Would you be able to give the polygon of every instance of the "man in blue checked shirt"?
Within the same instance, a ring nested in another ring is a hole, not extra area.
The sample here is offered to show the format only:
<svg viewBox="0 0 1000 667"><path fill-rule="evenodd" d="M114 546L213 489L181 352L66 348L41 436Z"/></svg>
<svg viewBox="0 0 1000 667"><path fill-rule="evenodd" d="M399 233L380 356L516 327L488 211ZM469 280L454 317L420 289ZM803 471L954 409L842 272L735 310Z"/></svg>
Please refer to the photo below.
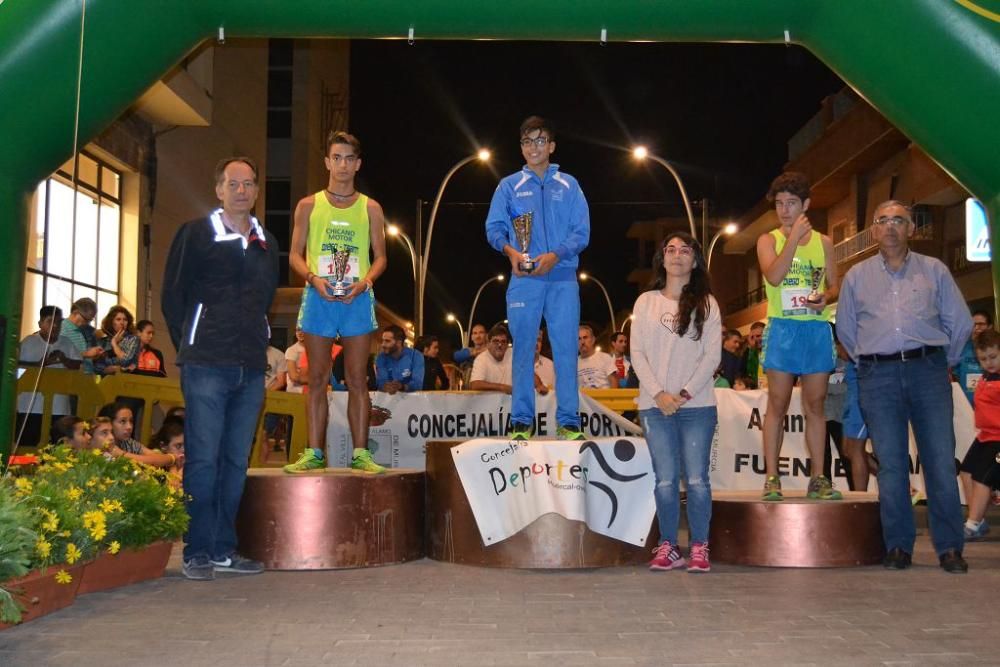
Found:
<svg viewBox="0 0 1000 667"><path fill-rule="evenodd" d="M915 527L910 495L908 425L912 425L926 485L932 541L942 569L950 573L964 573L969 568L961 553L964 545L963 522L954 461L953 401L948 368L957 363L972 329L972 320L964 298L942 261L909 250L908 241L914 231L912 213L906 205L892 199L875 207L873 231L880 253L853 266L844 279L839 298L836 327L840 341L856 363L860 404L879 462L878 480L881 520L886 551L885 568L901 570L911 566Z"/></svg>
<svg viewBox="0 0 1000 667"><path fill-rule="evenodd" d="M507 316L513 343L513 378L510 438L526 439L532 436L535 415L534 394L534 351L541 320L545 319L553 353L556 379L558 438L570 440L584 439L580 430L577 380L577 331L580 307L577 277L578 255L588 246L590 229L588 205L578 182L549 161L556 147L554 130L549 122L537 116L531 116L522 123L519 134L521 150L526 163L520 171L502 179L493 197L485 226L488 243L511 262L511 278L507 292ZM535 266L529 271L521 270L522 254L512 220L528 213L533 216L528 253Z"/></svg>

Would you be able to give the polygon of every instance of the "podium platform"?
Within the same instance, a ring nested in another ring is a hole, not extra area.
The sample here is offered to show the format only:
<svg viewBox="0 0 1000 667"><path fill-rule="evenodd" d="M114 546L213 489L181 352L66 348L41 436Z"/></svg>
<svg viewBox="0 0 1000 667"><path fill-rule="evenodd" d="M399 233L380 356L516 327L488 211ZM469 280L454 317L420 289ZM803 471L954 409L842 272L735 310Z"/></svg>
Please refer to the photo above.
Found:
<svg viewBox="0 0 1000 667"><path fill-rule="evenodd" d="M711 555L714 562L756 566L797 567L848 567L880 563L884 556L878 499L875 493L845 492L842 501L819 501L807 499L804 491L785 491L785 499L780 502L761 501L759 491L718 491L713 493L713 510L710 533Z"/></svg>
<svg viewBox="0 0 1000 667"><path fill-rule="evenodd" d="M262 562L269 569L307 570L369 567L396 564L424 557L424 472L398 469L375 475L336 469L292 475L277 469L250 469L236 524L241 554Z"/></svg>
<svg viewBox="0 0 1000 667"><path fill-rule="evenodd" d="M500 568L553 569L592 568L640 564L648 562L658 537L654 524L646 541L647 546L639 547L592 532L583 522L569 520L557 514L546 514L516 534L496 544L485 546L454 463L450 449L462 441L429 441L426 450L426 476L427 556L436 560L469 565Z"/></svg>

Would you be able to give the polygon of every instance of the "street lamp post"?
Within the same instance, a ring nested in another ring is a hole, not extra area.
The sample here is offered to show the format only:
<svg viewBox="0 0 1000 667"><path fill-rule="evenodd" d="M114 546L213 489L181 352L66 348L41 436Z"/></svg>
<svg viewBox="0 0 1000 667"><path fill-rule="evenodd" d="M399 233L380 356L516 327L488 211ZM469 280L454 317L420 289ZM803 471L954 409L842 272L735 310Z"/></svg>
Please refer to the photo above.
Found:
<svg viewBox="0 0 1000 667"><path fill-rule="evenodd" d="M445 188L450 179L460 168L469 163L478 160L485 163L489 160L491 155L489 150L481 149L474 155L466 157L456 163L446 174L440 185L432 206L425 243L418 273L419 279L418 297L416 307L417 330L419 334L423 335L424 315L424 298L427 269L435 220Z"/></svg>
<svg viewBox="0 0 1000 667"><path fill-rule="evenodd" d="M598 285L603 293L607 303L611 320L612 332L617 331L615 320L613 307L608 293L605 287L601 281L585 272L579 272L579 279L582 281L592 280Z"/></svg>
<svg viewBox="0 0 1000 667"><path fill-rule="evenodd" d="M707 270L710 271L713 251L716 244L722 235L731 236L738 231L738 226L734 223L728 223L714 235L708 247L706 260L707 266Z"/></svg>
<svg viewBox="0 0 1000 667"><path fill-rule="evenodd" d="M630 314L629 316L623 324L622 331L622 333L625 333L626 328L628 328L632 323L635 319L635 315L634 314Z"/></svg>
<svg viewBox="0 0 1000 667"><path fill-rule="evenodd" d="M670 163L664 159L648 151L647 147L641 146L637 146L631 151L634 158L640 161L648 158L659 164L668 170L673 177L680 191L689 222L690 232L693 238L698 239L692 209L684 186L678 173Z"/></svg>
<svg viewBox="0 0 1000 667"><path fill-rule="evenodd" d="M398 225L394 224L389 224L386 229L389 236L401 239L408 251L410 256L412 269L413 278L416 283L419 262L412 241L406 233L402 231Z"/></svg>
<svg viewBox="0 0 1000 667"><path fill-rule="evenodd" d="M460 322L456 316L449 312L446 317L447 321L454 323L458 327L460 334L460 342L464 343L465 339L465 332Z"/></svg>
<svg viewBox="0 0 1000 667"><path fill-rule="evenodd" d="M492 277L483 282L478 289L473 300L468 321L467 333L471 336L471 330L473 326L474 316L478 301L483 290L487 285L494 281L500 282L502 283L505 279L504 274L499 274ZM467 346L469 344L468 340L463 339L463 343Z"/></svg>

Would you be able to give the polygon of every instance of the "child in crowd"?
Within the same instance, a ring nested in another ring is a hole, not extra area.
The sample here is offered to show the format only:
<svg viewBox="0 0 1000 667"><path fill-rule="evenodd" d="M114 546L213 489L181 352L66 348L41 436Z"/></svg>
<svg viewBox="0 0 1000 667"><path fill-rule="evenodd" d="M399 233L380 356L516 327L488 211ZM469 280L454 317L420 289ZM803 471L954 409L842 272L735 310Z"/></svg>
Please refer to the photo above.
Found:
<svg viewBox="0 0 1000 667"><path fill-rule="evenodd" d="M171 454L162 453L148 448L132 437L134 425L133 413L130 406L119 402L103 406L97 416L108 418L111 422L115 446L122 451L124 456L145 464L166 468L174 466L177 462L177 457Z"/></svg>
<svg viewBox="0 0 1000 667"><path fill-rule="evenodd" d="M739 391L751 390L756 389L755 381L749 376L744 375L742 376L736 376L732 389Z"/></svg>
<svg viewBox="0 0 1000 667"><path fill-rule="evenodd" d="M153 436L152 443L153 447L170 456L175 456L175 463L168 468L170 485L180 488L183 477L184 451L184 425L182 420L174 418L169 420L165 420L159 431Z"/></svg>
<svg viewBox="0 0 1000 667"><path fill-rule="evenodd" d="M975 388L974 401L975 425L978 430L977 437L968 451L961 465L961 476L968 506L968 517L964 527L965 540L970 541L982 540L989 531L989 524L983 519L991 498L991 489L1000 488L1000 333L988 328L975 338L974 345L976 354L984 373Z"/></svg>
<svg viewBox="0 0 1000 667"><path fill-rule="evenodd" d="M90 449L92 437L88 430L88 423L78 416L65 416L56 420L52 425L50 433L50 440L57 445L65 444L77 450Z"/></svg>

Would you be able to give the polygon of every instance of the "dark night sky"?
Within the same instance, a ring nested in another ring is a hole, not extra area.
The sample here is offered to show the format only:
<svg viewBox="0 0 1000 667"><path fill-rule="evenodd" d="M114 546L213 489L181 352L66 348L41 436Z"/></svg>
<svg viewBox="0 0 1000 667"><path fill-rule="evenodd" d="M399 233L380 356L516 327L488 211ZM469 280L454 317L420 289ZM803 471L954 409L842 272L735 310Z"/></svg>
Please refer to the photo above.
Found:
<svg viewBox="0 0 1000 667"><path fill-rule="evenodd" d="M486 245L483 222L497 179L522 167L516 128L531 113L547 117L556 125L557 147L552 160L578 179L591 206L591 243L581 257L581 267L597 276L609 290L615 310L630 309L637 292L625 279L635 264L636 241L624 237L631 221L684 214L679 194L668 172L658 165L637 166L624 149L638 142L672 162L679 171L692 201L708 197L711 217L737 216L756 203L787 159L787 140L820 109L821 100L845 84L824 65L801 47L706 44L610 44L495 42L445 42L353 41L351 59L351 130L363 141L364 159L358 187L382 203L387 216L414 237L416 199L432 200L443 176L454 163L483 146L494 152L491 168L470 163L451 180L435 225L426 292L425 330L457 345L457 329L443 318L451 310L465 323L477 287L491 275L510 268L506 260ZM413 313L413 287L408 254L400 242L389 240L389 269L378 287L378 299L408 319ZM608 324L607 306L597 286L581 285L582 317L604 327ZM491 285L485 289L475 317L488 325L504 318L503 286ZM459 202L482 203L478 206L447 205ZM624 202L658 202L641 206Z"/></svg>

